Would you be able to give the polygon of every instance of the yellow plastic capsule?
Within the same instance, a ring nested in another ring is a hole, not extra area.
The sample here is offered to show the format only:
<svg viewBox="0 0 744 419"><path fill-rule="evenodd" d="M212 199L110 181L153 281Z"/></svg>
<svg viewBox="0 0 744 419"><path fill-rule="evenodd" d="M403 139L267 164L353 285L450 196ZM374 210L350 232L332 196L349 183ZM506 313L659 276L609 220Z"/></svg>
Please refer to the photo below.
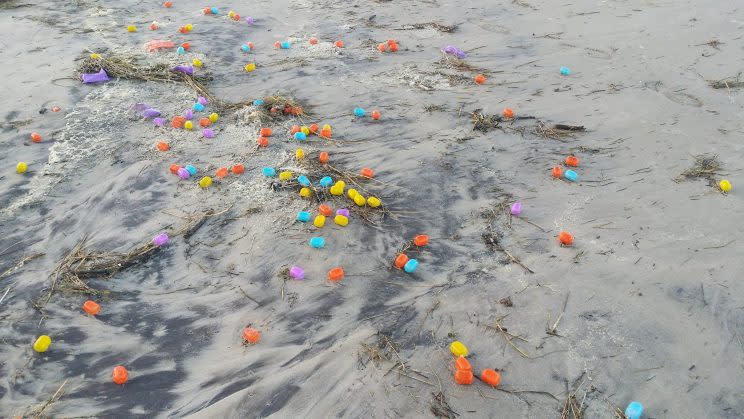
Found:
<svg viewBox="0 0 744 419"><path fill-rule="evenodd" d="M279 178L281 181L285 181L291 179L292 175L292 172L288 171L283 171L279 173Z"/></svg>
<svg viewBox="0 0 744 419"><path fill-rule="evenodd" d="M193 29L193 25L189 23L185 25L185 29L188 31L191 31Z"/></svg>
<svg viewBox="0 0 744 419"><path fill-rule="evenodd" d="M91 59L101 59L101 55L100 55L96 53L91 53L90 56Z"/></svg>
<svg viewBox="0 0 744 419"><path fill-rule="evenodd" d="M320 214L316 216L313 222L314 226L318 227L319 228L323 227L325 225L326 217Z"/></svg>
<svg viewBox="0 0 744 419"><path fill-rule="evenodd" d="M381 204L381 200L373 196L369 196L371 197L367 198L367 203L370 207L375 208L379 207Z"/></svg>
<svg viewBox="0 0 744 419"><path fill-rule="evenodd" d="M194 58L192 61L192 65L195 67L200 68L203 66L203 62L199 59L198 58Z"/></svg>
<svg viewBox="0 0 744 419"><path fill-rule="evenodd" d="M136 26L132 25L128 25L130 26L127 26L127 31L130 32L136 32L137 30Z"/></svg>
<svg viewBox="0 0 744 419"><path fill-rule="evenodd" d="M229 17L232 18L234 17L235 13L233 10L230 10L228 14Z"/></svg>
<svg viewBox="0 0 744 419"><path fill-rule="evenodd" d="M255 70L256 68L256 67L255 63L247 63L244 68L246 72L251 72Z"/></svg>
<svg viewBox="0 0 744 419"><path fill-rule="evenodd" d="M366 200L365 197L360 194L357 194L353 199L356 205L360 206L360 207L365 205L366 204Z"/></svg>
<svg viewBox="0 0 744 419"><path fill-rule="evenodd" d="M303 187L300 191L300 196L303 197L308 197L311 195L311 191L309 188L305 187Z"/></svg>
<svg viewBox="0 0 744 419"><path fill-rule="evenodd" d="M211 113L208 118L213 123L217 122L219 119L219 115L216 113Z"/></svg>
<svg viewBox="0 0 744 419"><path fill-rule="evenodd" d="M305 153L303 149L299 148L298 148L295 153L296 159L299 160L303 159L305 157Z"/></svg>
<svg viewBox="0 0 744 419"><path fill-rule="evenodd" d="M340 180L336 182L335 185L341 187L339 188L344 189L346 185L344 181Z"/></svg>
<svg viewBox="0 0 744 419"><path fill-rule="evenodd" d="M205 188L209 187L212 183L213 182L211 177L207 176L206 176L201 179L200 178L199 185L200 187Z"/></svg>
<svg viewBox="0 0 744 419"><path fill-rule="evenodd" d="M730 182L728 180L724 179L720 181L719 184L720 189L724 192L729 192L732 190L732 186Z"/></svg>
<svg viewBox="0 0 744 419"><path fill-rule="evenodd" d="M358 195L358 191L356 189L352 188L351 188L347 191L347 195L350 199L354 200L357 195Z"/></svg>
<svg viewBox="0 0 744 419"><path fill-rule="evenodd" d="M186 121L184 124L184 128L187 130L192 130L193 128L193 122L191 121Z"/></svg>
<svg viewBox="0 0 744 419"><path fill-rule="evenodd" d="M329 191L331 194L335 196L342 196L344 191L343 188L337 185L335 185L331 187Z"/></svg>
<svg viewBox="0 0 744 419"><path fill-rule="evenodd" d="M19 162L16 167L16 172L20 174L24 173L28 170L28 166L27 163L23 162Z"/></svg>
<svg viewBox="0 0 744 419"><path fill-rule="evenodd" d="M37 339L33 345L33 349L37 352L42 353L47 351L51 343L51 338L46 335L42 335L37 338Z"/></svg>
<svg viewBox="0 0 744 419"><path fill-rule="evenodd" d="M450 350L453 355L458 357L461 356L466 357L469 353L467 348L462 342L458 341L454 341L450 346Z"/></svg>
<svg viewBox="0 0 744 419"><path fill-rule="evenodd" d="M345 216L340 214L338 214L334 217L334 221L337 225L344 226L348 225L349 221L348 217Z"/></svg>
<svg viewBox="0 0 744 419"><path fill-rule="evenodd" d="M310 133L310 131L308 127L306 126L301 126L300 131L306 135L309 135Z"/></svg>
<svg viewBox="0 0 744 419"><path fill-rule="evenodd" d="M324 124L322 128L324 130L331 130L331 126L328 124Z"/></svg>

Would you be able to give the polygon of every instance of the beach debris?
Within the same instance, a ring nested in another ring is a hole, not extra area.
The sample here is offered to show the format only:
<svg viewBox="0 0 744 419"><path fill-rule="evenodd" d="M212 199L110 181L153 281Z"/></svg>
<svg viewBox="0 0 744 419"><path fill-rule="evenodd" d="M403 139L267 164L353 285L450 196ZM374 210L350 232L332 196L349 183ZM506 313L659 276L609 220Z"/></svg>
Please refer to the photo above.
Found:
<svg viewBox="0 0 744 419"><path fill-rule="evenodd" d="M479 74L475 76L474 80L476 84L483 84L486 82L486 78L483 74Z"/></svg>
<svg viewBox="0 0 744 419"><path fill-rule="evenodd" d="M39 133L35 132L32 132L30 136L30 137L33 143L34 142L38 143L42 141L42 137Z"/></svg>
<svg viewBox="0 0 744 419"><path fill-rule="evenodd" d="M560 74L566 76L570 75L571 74L571 70L567 67L564 66L560 67Z"/></svg>
<svg viewBox="0 0 744 419"><path fill-rule="evenodd" d="M573 167L578 167L579 165L579 160L576 156L570 155L571 156L567 156L565 160L565 165Z"/></svg>
<svg viewBox="0 0 744 419"><path fill-rule="evenodd" d="M515 114L513 110L511 108L507 107L503 109L502 113L504 117L505 118L510 119L514 118Z"/></svg>
<svg viewBox="0 0 744 419"><path fill-rule="evenodd" d="M552 170L552 175L553 177L558 179L562 178L563 174L563 168L560 166L554 166Z"/></svg>
<svg viewBox="0 0 744 419"><path fill-rule="evenodd" d="M406 254L402 253L398 255L397 255L394 261L394 266L399 269L403 269L406 264L409 260L409 258Z"/></svg>
<svg viewBox="0 0 744 419"><path fill-rule="evenodd" d="M333 282L337 282L342 280L344 278L345 274L344 269L341 267L334 267L328 271L328 279Z"/></svg>
<svg viewBox="0 0 744 419"><path fill-rule="evenodd" d="M113 368L112 375L112 379L115 384L120 385L125 384L128 380L129 374L127 370L124 366L119 365Z"/></svg>
<svg viewBox="0 0 744 419"><path fill-rule="evenodd" d="M86 300L88 301L85 301L82 307L84 311L88 314L95 316L95 315L99 314L100 310L100 305L97 303L91 300Z"/></svg>
<svg viewBox="0 0 744 419"><path fill-rule="evenodd" d="M344 42L342 40L338 40L334 42L334 46L338 48L343 48L344 46Z"/></svg>
<svg viewBox="0 0 744 419"><path fill-rule="evenodd" d="M304 211L299 211L301 212L298 212L296 219L301 222L307 222L310 220L311 216L312 215L308 212Z"/></svg>
<svg viewBox="0 0 744 419"><path fill-rule="evenodd" d="M628 419L640 419L643 414L643 405L639 402L630 402L625 409L625 417Z"/></svg>
<svg viewBox="0 0 744 419"><path fill-rule="evenodd" d="M162 40L154 39L151 41L146 42L143 46L147 52L153 52L161 49L176 48L176 43L172 41L168 41Z"/></svg>
<svg viewBox="0 0 744 419"><path fill-rule="evenodd" d="M501 377L499 373L493 369L484 369L481 374L480 379L485 383L493 387L500 385Z"/></svg>
<svg viewBox="0 0 744 419"><path fill-rule="evenodd" d="M564 178L569 181L573 182L577 182L578 180L578 175L575 171L571 170L566 170L564 174Z"/></svg>
<svg viewBox="0 0 744 419"><path fill-rule="evenodd" d="M81 74L81 78L83 83L89 84L98 83L102 82L109 81L108 73L102 68L99 72L95 73L87 73Z"/></svg>
<svg viewBox="0 0 744 419"><path fill-rule="evenodd" d="M716 186L720 187L714 179L722 168L722 165L717 155L709 154L701 154L694 156L694 162L691 168L687 169L674 179L677 182L702 178L707 180L710 185L716 187Z"/></svg>
<svg viewBox="0 0 744 419"><path fill-rule="evenodd" d="M18 162L16 166L16 173L21 174L26 173L28 169L28 164L25 162L21 162Z"/></svg>
<svg viewBox="0 0 744 419"><path fill-rule="evenodd" d="M312 237L309 241L310 246L314 248L324 248L325 246L325 239L322 237ZM322 217L322 222L324 225L325 219L326 218L321 215L320 215L315 219L318 220L318 217Z"/></svg>
<svg viewBox="0 0 744 419"><path fill-rule="evenodd" d="M300 267L296 266L292 266L289 271L289 273L290 277L296 280L302 280L305 278L305 274L304 270Z"/></svg>
<svg viewBox="0 0 744 419"><path fill-rule="evenodd" d="M212 185L213 181L211 177L207 176L203 176L198 183L200 187L204 189L207 188Z"/></svg>
<svg viewBox="0 0 744 419"><path fill-rule="evenodd" d="M260 331L254 328L249 325L243 329L242 333L242 337L245 344L255 344L259 342L261 335Z"/></svg>
<svg viewBox="0 0 744 419"><path fill-rule="evenodd" d="M458 356L455 360L455 371L454 378L456 383L462 385L469 385L473 383L474 376L472 370L472 368L468 360L463 356Z"/></svg>
<svg viewBox="0 0 744 419"><path fill-rule="evenodd" d="M521 202L515 202L511 204L510 209L510 214L513 216L518 216L520 215L522 210L522 206Z"/></svg>
<svg viewBox="0 0 744 419"><path fill-rule="evenodd" d="M51 344L51 340L50 336L46 335L40 335L36 340L33 345L33 348L35 352L41 353L46 352Z"/></svg>
<svg viewBox="0 0 744 419"><path fill-rule="evenodd" d="M128 25L127 27L127 31L131 33L133 32L137 32L137 29L135 25Z"/></svg>
<svg viewBox="0 0 744 419"><path fill-rule="evenodd" d="M453 341L450 345L450 350L453 355L457 357L461 356L465 357L469 354L468 349L462 342L458 341Z"/></svg>
<svg viewBox="0 0 744 419"><path fill-rule="evenodd" d="M413 243L417 246L421 247L426 246L429 242L429 236L427 235L422 234L420 235L416 235L413 240Z"/></svg>
<svg viewBox="0 0 744 419"><path fill-rule="evenodd" d="M452 55L459 59L463 59L467 57L467 55L464 51L457 47L452 45L448 45L441 49L442 52L449 55Z"/></svg>
<svg viewBox="0 0 744 419"><path fill-rule="evenodd" d="M353 112L355 116L359 117L363 117L366 115L366 111L362 108L358 107L356 108L355 108Z"/></svg>
<svg viewBox="0 0 744 419"><path fill-rule="evenodd" d="M732 185L729 180L723 179L719 182L719 186L720 190L727 193L731 191L732 189Z"/></svg>
<svg viewBox="0 0 744 419"><path fill-rule="evenodd" d="M562 246L570 246L573 244L574 238L569 232L565 231L561 231L558 236L558 239Z"/></svg>
<svg viewBox="0 0 744 419"><path fill-rule="evenodd" d="M419 264L418 260L414 259L409 259L405 264L403 268L405 272L409 273L413 273L417 268Z"/></svg>

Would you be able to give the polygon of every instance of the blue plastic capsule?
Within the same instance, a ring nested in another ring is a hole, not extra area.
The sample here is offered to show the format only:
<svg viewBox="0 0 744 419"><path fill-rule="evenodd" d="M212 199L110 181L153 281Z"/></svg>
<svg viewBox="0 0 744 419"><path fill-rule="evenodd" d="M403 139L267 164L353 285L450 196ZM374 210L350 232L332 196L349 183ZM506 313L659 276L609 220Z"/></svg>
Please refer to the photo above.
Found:
<svg viewBox="0 0 744 419"><path fill-rule="evenodd" d="M309 212L301 211L297 213L297 220L301 222L307 222L311 219L311 215Z"/></svg>
<svg viewBox="0 0 744 419"><path fill-rule="evenodd" d="M194 166L190 165L185 166L185 168L189 173L192 176L196 175L197 171L197 170Z"/></svg>
<svg viewBox="0 0 744 419"><path fill-rule="evenodd" d="M212 15L217 15L219 11L217 7L211 7L211 9L210 10Z"/></svg>
<svg viewBox="0 0 744 419"><path fill-rule="evenodd" d="M184 47L180 46L177 49L177 54L182 55L184 55L186 51L185 51Z"/></svg>
<svg viewBox="0 0 744 419"><path fill-rule="evenodd" d="M409 259L404 266L404 268L405 272L409 273L413 273L416 269L418 266L418 261L415 259Z"/></svg>
<svg viewBox="0 0 744 419"><path fill-rule="evenodd" d="M355 116L360 117L364 117L366 113L364 109L358 107L354 109L354 112Z"/></svg>
<svg viewBox="0 0 744 419"><path fill-rule="evenodd" d="M194 103L193 107L192 107L194 111L198 111L199 112L204 110L205 108L206 107L202 104L197 102L195 103Z"/></svg>
<svg viewBox="0 0 744 419"><path fill-rule="evenodd" d="M569 68L564 66L563 65L560 69L560 73L565 76L570 75L571 72Z"/></svg>
<svg viewBox="0 0 744 419"><path fill-rule="evenodd" d="M305 133L301 132L296 132L294 135L294 139L297 140L303 141L307 139L307 137Z"/></svg>
<svg viewBox="0 0 744 419"><path fill-rule="evenodd" d="M310 246L314 248L323 248L325 245L325 239L322 237L312 237L309 242Z"/></svg>
<svg viewBox="0 0 744 419"><path fill-rule="evenodd" d="M319 182L320 186L325 187L329 187L333 184L333 180L330 176L326 176L322 178L321 178Z"/></svg>
<svg viewBox="0 0 744 419"><path fill-rule="evenodd" d="M257 100L254 100L253 105L255 106L259 106L264 104L264 100L259 99L255 99Z"/></svg>
<svg viewBox="0 0 744 419"><path fill-rule="evenodd" d="M250 46L246 44L242 44L244 45L241 45L241 50L245 52L250 52L251 50Z"/></svg>
<svg viewBox="0 0 744 419"><path fill-rule="evenodd" d="M578 175L575 171L571 170L566 170L564 174L565 179L569 181L574 182L578 181Z"/></svg>
<svg viewBox="0 0 744 419"><path fill-rule="evenodd" d="M274 168L270 167L264 167L262 170L263 175L267 177L275 177L276 175L276 171Z"/></svg>
<svg viewBox="0 0 744 419"><path fill-rule="evenodd" d="M627 406L625 412L625 416L629 419L640 419L643 413L644 408L640 402L634 401Z"/></svg>
<svg viewBox="0 0 744 419"><path fill-rule="evenodd" d="M310 180L305 176L304 175L300 175L299 177L298 175L297 181L300 185L305 186L310 186L311 184Z"/></svg>
<svg viewBox="0 0 744 419"><path fill-rule="evenodd" d="M291 47L291 43L288 41L284 41L280 43L281 50L282 49L289 49Z"/></svg>

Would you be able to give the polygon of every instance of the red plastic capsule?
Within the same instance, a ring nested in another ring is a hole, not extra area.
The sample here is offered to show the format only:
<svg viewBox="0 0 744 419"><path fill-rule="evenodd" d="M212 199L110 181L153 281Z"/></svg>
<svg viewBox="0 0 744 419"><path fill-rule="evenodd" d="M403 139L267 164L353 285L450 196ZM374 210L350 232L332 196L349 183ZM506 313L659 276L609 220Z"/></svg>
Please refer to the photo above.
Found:
<svg viewBox="0 0 744 419"><path fill-rule="evenodd" d="M180 165L176 164L172 164L169 169L171 173L176 174L181 167Z"/></svg>
<svg viewBox="0 0 744 419"><path fill-rule="evenodd" d="M339 267L336 267L329 270L328 275L328 279L333 282L337 282L343 279L345 275L343 268Z"/></svg>
<svg viewBox="0 0 744 419"><path fill-rule="evenodd" d="M503 116L506 118L510 118L508 119L514 118L514 111L510 108L506 107L508 108L504 108L503 112Z"/></svg>
<svg viewBox="0 0 744 419"><path fill-rule="evenodd" d="M245 172L245 168L244 165L240 164L236 164L232 166L231 170L233 174L241 174Z"/></svg>
<svg viewBox="0 0 744 419"><path fill-rule="evenodd" d="M377 47L377 50L381 52L385 52L387 48L388 45L384 43L379 43Z"/></svg>
<svg viewBox="0 0 744 419"><path fill-rule="evenodd" d="M552 170L552 176L559 179L561 178L563 174L563 170L562 167L558 166L555 166Z"/></svg>
<svg viewBox="0 0 744 419"><path fill-rule="evenodd" d="M566 231L561 231L558 236L558 239L561 244L565 246L571 246L573 242L574 238L571 234Z"/></svg>
<svg viewBox="0 0 744 419"><path fill-rule="evenodd" d="M309 39L309 43L312 45L315 45L319 43L318 39L313 37Z"/></svg>
<svg viewBox="0 0 744 419"><path fill-rule="evenodd" d="M371 115L372 119L377 120L379 120L381 116L380 112L376 110L373 110L371 113Z"/></svg>
<svg viewBox="0 0 744 419"><path fill-rule="evenodd" d="M32 132L34 133L31 133L30 137L33 142L37 142L37 143L42 141L42 138L40 134L36 132Z"/></svg>
<svg viewBox="0 0 744 419"><path fill-rule="evenodd" d="M471 365L468 360L464 357L460 356L455 359L455 369L457 370L472 371L472 369Z"/></svg>
<svg viewBox="0 0 744 419"><path fill-rule="evenodd" d="M369 178L373 178L374 176L374 170L370 168L366 168L361 169L360 173L362 177Z"/></svg>
<svg viewBox="0 0 744 419"><path fill-rule="evenodd" d="M428 235L418 235L414 237L413 241L416 246L425 246L429 243L429 239Z"/></svg>
<svg viewBox="0 0 744 419"><path fill-rule="evenodd" d="M210 119L208 118L200 118L199 120L199 124L200 126L205 128L211 125L212 123Z"/></svg>
<svg viewBox="0 0 744 419"><path fill-rule="evenodd" d="M218 178L223 178L227 176L228 174L228 170L226 167L222 167L216 170L215 176Z"/></svg>
<svg viewBox="0 0 744 419"><path fill-rule="evenodd" d="M186 118L182 116L174 116L171 121L171 126L174 128L182 128L186 120Z"/></svg>
<svg viewBox="0 0 744 419"><path fill-rule="evenodd" d="M334 44L335 46L339 48L343 48L344 46L344 42L340 40L337 40Z"/></svg>
<svg viewBox="0 0 744 419"><path fill-rule="evenodd" d="M157 149L160 151L168 151L170 148L169 144L161 141L156 144Z"/></svg>
<svg viewBox="0 0 744 419"><path fill-rule="evenodd" d="M400 254L395 258L394 265L394 266L400 269L402 269L405 265L408 262L409 258L406 254Z"/></svg>
<svg viewBox="0 0 744 419"><path fill-rule="evenodd" d="M331 207L325 204L321 204L319 207L319 212L323 215L327 217L331 216L333 213Z"/></svg>
<svg viewBox="0 0 744 419"><path fill-rule="evenodd" d="M261 128L260 131L260 135L264 137L268 137L272 135L272 131L271 128Z"/></svg>
<svg viewBox="0 0 744 419"><path fill-rule="evenodd" d="M462 385L468 385L472 384L474 377L472 371L466 370L456 370L454 377L456 383Z"/></svg>
<svg viewBox="0 0 744 419"><path fill-rule="evenodd" d="M323 138L331 138L332 134L332 131L329 129L322 129L320 134L319 136Z"/></svg>
<svg viewBox="0 0 744 419"><path fill-rule="evenodd" d="M301 130L299 125L298 125L294 125L291 127L290 134L293 135Z"/></svg>
<svg viewBox="0 0 744 419"><path fill-rule="evenodd" d="M85 312L91 315L95 315L99 314L100 310L100 305L95 302L91 300L86 300L88 301L85 301L82 307Z"/></svg>
<svg viewBox="0 0 744 419"><path fill-rule="evenodd" d="M310 133L315 134L317 134L319 128L318 124L313 123L313 124L310 125L308 129L309 129Z"/></svg>
<svg viewBox="0 0 744 419"><path fill-rule="evenodd" d="M391 43L387 45L389 46L388 47L390 52L397 52L399 48L397 43Z"/></svg>
<svg viewBox="0 0 744 419"><path fill-rule="evenodd" d="M329 160L329 153L324 151L319 153L319 159L320 163L325 164L327 164Z"/></svg>
<svg viewBox="0 0 744 419"><path fill-rule="evenodd" d="M567 156L565 160L565 164L568 166L576 167L579 166L579 159L576 157L572 155L568 156Z"/></svg>
<svg viewBox="0 0 744 419"><path fill-rule="evenodd" d="M125 367L120 365L115 367L112 372L112 379L115 384L122 385L128 381L128 372Z"/></svg>
<svg viewBox="0 0 744 419"><path fill-rule="evenodd" d="M169 1L164 2L164 7L168 8L172 7L173 3Z"/></svg>
<svg viewBox="0 0 744 419"><path fill-rule="evenodd" d="M486 80L486 78L484 75L480 74L479 74L475 76L475 80L474 78L476 84L484 84Z"/></svg>
<svg viewBox="0 0 744 419"><path fill-rule="evenodd" d="M498 386L501 378L500 374L496 371L492 369L484 369L481 375L481 380L485 383L494 387Z"/></svg>
<svg viewBox="0 0 744 419"><path fill-rule="evenodd" d="M268 138L262 136L258 138L257 142L260 147L267 147L268 145Z"/></svg>
<svg viewBox="0 0 744 419"><path fill-rule="evenodd" d="M259 342L260 340L260 331L251 327L247 327L243 329L242 336L245 342L247 343L254 344Z"/></svg>
<svg viewBox="0 0 744 419"><path fill-rule="evenodd" d="M186 50L188 51L190 48L190 44L189 42L185 42L181 44L181 48L182 47Z"/></svg>

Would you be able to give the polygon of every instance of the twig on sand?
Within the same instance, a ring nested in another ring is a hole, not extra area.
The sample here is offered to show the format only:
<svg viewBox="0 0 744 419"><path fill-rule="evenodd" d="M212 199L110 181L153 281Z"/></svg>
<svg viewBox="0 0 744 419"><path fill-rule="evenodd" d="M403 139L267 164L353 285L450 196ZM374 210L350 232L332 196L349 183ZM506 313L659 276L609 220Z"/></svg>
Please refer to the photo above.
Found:
<svg viewBox="0 0 744 419"><path fill-rule="evenodd" d="M444 393L442 391L435 393L432 392L432 399L430 403L430 410L436 417L440 417L444 418L453 419L460 415L452 409L448 404L445 399Z"/></svg>
<svg viewBox="0 0 744 419"><path fill-rule="evenodd" d="M549 313L546 327L546 334L558 337L563 337L557 333L557 327L565 312L570 294L570 292L568 292L561 312L558 316L555 322L551 327L549 323L550 321L550 317Z"/></svg>
<svg viewBox="0 0 744 419"><path fill-rule="evenodd" d="M49 406L57 401L61 397L63 388L67 384L68 380L67 378L60 386L57 390L47 401L36 408L29 413L29 416L36 418L40 418L44 417L43 413Z"/></svg>
<svg viewBox="0 0 744 419"><path fill-rule="evenodd" d="M520 348L512 341L515 339L520 340L524 342L529 342L528 340L520 336L509 333L507 329L501 325L501 321L509 315L505 315L495 319L493 325L486 325L487 328L500 332L505 341L524 357L530 359L531 357Z"/></svg>
<svg viewBox="0 0 744 419"><path fill-rule="evenodd" d="M562 406L562 410L561 414L560 419L583 419L584 417L583 413L584 403L586 397L587 391L584 392L584 395L580 403L578 402L577 395L579 389L583 386L584 380L583 379L573 392L569 392L567 397Z"/></svg>
<svg viewBox="0 0 744 419"><path fill-rule="evenodd" d="M1 274L0 275L0 280L10 275L14 272L22 267L28 262L44 255L44 253L36 253L30 255L23 258L17 263L12 267L8 269Z"/></svg>
<svg viewBox="0 0 744 419"><path fill-rule="evenodd" d="M498 237L493 233L485 232L482 234L482 238L488 247L494 250L500 251L507 255L507 256L512 262L517 264L530 273L534 274L535 272L514 256L507 250L500 245L498 241Z"/></svg>

